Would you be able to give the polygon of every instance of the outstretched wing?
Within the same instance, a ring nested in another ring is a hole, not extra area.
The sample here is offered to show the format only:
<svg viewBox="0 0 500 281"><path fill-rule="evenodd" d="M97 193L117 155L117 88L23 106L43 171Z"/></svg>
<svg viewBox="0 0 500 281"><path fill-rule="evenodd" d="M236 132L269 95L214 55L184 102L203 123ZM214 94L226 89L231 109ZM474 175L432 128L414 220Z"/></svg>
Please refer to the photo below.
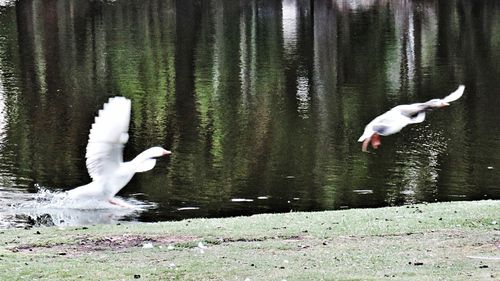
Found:
<svg viewBox="0 0 500 281"><path fill-rule="evenodd" d="M116 170L123 161L123 148L128 140L128 133L131 110L131 101L123 97L114 97L109 100L99 112L90 131L88 144L86 150L86 165L89 174L94 181L103 176L109 175L112 171Z"/></svg>
<svg viewBox="0 0 500 281"><path fill-rule="evenodd" d="M457 89L457 90L453 92L441 100L448 103L453 101L457 100L463 95L465 87L464 85L460 85Z"/></svg>
<svg viewBox="0 0 500 281"><path fill-rule="evenodd" d="M395 107L389 111L379 116L373 120L367 125L363 134L358 140L360 142L366 139L375 133L384 136L391 135L397 133L402 129L409 124L424 122L426 113L423 110L417 113L413 116L406 116L400 109L400 107Z"/></svg>
<svg viewBox="0 0 500 281"><path fill-rule="evenodd" d="M408 124L411 124L420 123L424 121L426 116L426 112L424 111L419 111L417 115L410 117L408 121Z"/></svg>

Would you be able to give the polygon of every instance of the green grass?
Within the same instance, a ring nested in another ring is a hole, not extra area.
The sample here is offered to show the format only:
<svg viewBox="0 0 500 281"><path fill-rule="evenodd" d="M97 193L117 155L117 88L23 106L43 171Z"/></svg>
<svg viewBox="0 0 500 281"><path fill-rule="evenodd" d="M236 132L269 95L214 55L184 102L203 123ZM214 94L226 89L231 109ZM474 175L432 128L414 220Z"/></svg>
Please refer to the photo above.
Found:
<svg viewBox="0 0 500 281"><path fill-rule="evenodd" d="M306 213L269 214L223 219L193 219L176 222L152 223L134 223L66 228L11 229L0 231L0 280L289 280L500 280L500 201L480 201L427 204L399 207ZM197 246L200 241L208 248L202 250ZM152 243L153 248L142 248L144 243Z"/></svg>

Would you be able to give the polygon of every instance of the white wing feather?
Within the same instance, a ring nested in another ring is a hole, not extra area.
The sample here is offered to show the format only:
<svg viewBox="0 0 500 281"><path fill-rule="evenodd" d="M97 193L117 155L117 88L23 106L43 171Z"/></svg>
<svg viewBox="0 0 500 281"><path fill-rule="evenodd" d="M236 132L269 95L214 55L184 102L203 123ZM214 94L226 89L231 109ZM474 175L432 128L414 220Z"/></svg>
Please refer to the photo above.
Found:
<svg viewBox="0 0 500 281"><path fill-rule="evenodd" d="M424 122L426 115L425 109L429 107L428 103L434 101L434 99L426 103L417 103L406 105L399 105L372 120L366 127L362 135L358 140L359 143L370 137L375 133L386 136L396 133L409 124ZM448 103L459 99L463 95L465 87L464 85L459 85L458 89L441 100ZM413 113L418 115L412 117Z"/></svg>
<svg viewBox="0 0 500 281"><path fill-rule="evenodd" d="M457 100L463 95L465 87L464 85L460 85L457 89L457 90L453 92L441 100L448 103Z"/></svg>
<svg viewBox="0 0 500 281"><path fill-rule="evenodd" d="M128 140L128 133L131 110L131 101L123 97L112 97L99 112L90 131L88 144L86 150L86 165L89 174L94 181L103 176L109 175L113 170L118 169L123 160L123 148Z"/></svg>
<svg viewBox="0 0 500 281"><path fill-rule="evenodd" d="M373 120L366 126L363 134L358 140L359 143L370 137L375 133L385 136L397 133L402 129L409 124L424 122L426 115L425 111L418 112L418 114L414 117L410 117L405 115L396 107L389 111L377 117Z"/></svg>

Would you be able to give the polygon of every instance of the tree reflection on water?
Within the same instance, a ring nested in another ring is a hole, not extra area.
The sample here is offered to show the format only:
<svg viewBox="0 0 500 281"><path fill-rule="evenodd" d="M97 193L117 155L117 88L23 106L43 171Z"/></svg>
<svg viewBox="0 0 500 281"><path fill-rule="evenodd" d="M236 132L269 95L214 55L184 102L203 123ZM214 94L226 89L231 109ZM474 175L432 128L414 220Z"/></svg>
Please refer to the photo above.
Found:
<svg viewBox="0 0 500 281"><path fill-rule="evenodd" d="M159 161L159 168L135 178L121 194L127 198L142 192L158 209L142 213L137 219L147 221L173 219L195 216L226 216L267 212L337 209L343 207L374 207L427 201L472 200L500 197L500 176L494 168L500 168L499 89L500 5L497 1L318 1L294 0L272 1L112 1L47 1L19 1L0 8L0 185L5 189L32 191L35 183L61 191L88 182L84 158L88 131L97 110L109 96L124 95L133 101L130 140L125 152L127 157L154 145L166 146L174 152L170 160ZM431 113L425 123L405 128L402 133L386 138L382 147L373 154L362 154L357 139L368 121L395 105L445 96L463 82L467 86L464 98L446 110ZM234 198L254 199L235 203Z"/></svg>

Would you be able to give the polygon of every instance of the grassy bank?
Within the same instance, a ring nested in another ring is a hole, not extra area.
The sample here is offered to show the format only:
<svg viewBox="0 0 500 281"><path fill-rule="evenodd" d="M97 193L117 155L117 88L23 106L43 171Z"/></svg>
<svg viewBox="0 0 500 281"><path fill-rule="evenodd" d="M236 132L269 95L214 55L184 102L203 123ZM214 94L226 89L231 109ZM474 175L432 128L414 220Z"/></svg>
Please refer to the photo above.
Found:
<svg viewBox="0 0 500 281"><path fill-rule="evenodd" d="M0 280L285 280L440 280L500 280L500 201L443 203L374 209L349 210L311 213L294 213L220 219L196 219L163 223L125 223L120 225L77 227L63 229L51 228L0 230Z"/></svg>

